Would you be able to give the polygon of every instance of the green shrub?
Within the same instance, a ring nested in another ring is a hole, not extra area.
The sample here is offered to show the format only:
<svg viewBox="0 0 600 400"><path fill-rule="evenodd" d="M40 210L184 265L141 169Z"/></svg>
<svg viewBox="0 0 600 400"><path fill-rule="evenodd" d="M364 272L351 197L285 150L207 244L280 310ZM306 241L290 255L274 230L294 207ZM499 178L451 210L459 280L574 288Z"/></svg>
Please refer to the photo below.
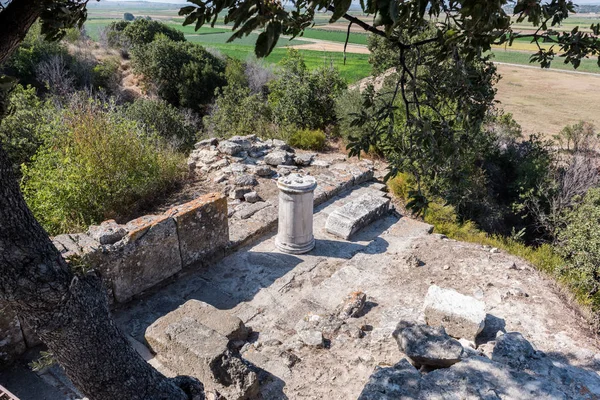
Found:
<svg viewBox="0 0 600 400"><path fill-rule="evenodd" d="M281 126L294 125L300 128L315 129L325 129L328 125L336 122L335 110L335 99L347 86L336 69L331 66L320 67L312 71L308 70L299 52L293 49L288 52L288 57L281 61L281 67L278 78L269 83L269 102L273 111L273 122Z"/></svg>
<svg viewBox="0 0 600 400"><path fill-rule="evenodd" d="M40 100L36 95L36 89L30 86L26 88L18 84L9 96L9 114L0 120L0 142L3 148L7 153L16 173L20 175L20 165L29 162L51 131L51 125L57 110L48 102Z"/></svg>
<svg viewBox="0 0 600 400"><path fill-rule="evenodd" d="M576 285L589 301L600 308L600 231L598 227L600 223L600 188L589 189L582 202L566 215L566 227L559 232L560 252L567 262L561 273Z"/></svg>
<svg viewBox="0 0 600 400"><path fill-rule="evenodd" d="M185 42L175 42L162 37L144 46L135 47L132 53L135 72L144 76L145 82L155 89L158 95L163 99L174 105L200 110L213 99L215 89L226 84L224 76L225 62L209 53L201 46Z"/></svg>
<svg viewBox="0 0 600 400"><path fill-rule="evenodd" d="M110 58L96 64L92 69L92 86L95 88L103 88L111 91L118 85L119 77L118 72L120 63L115 59L110 59Z"/></svg>
<svg viewBox="0 0 600 400"><path fill-rule="evenodd" d="M144 125L150 134L158 133L157 134L179 150L188 150L192 148L196 138L196 128L187 122L185 117L179 110L163 100L156 100L139 98L125 108L125 116L130 119L138 121Z"/></svg>
<svg viewBox="0 0 600 400"><path fill-rule="evenodd" d="M180 42L185 41L185 36L182 32L163 23L142 18L138 18L131 22L129 20L121 21L114 21L108 26L107 35L108 44L113 47L145 45L151 43L159 37L165 37L170 40Z"/></svg>
<svg viewBox="0 0 600 400"><path fill-rule="evenodd" d="M54 57L62 57L70 61L70 57L66 48L61 42L47 41L41 33L41 29L40 24L35 23L28 32L25 38L9 59L2 65L2 70L8 75L18 78L20 83L24 85L30 84L40 88L44 87L43 82L38 81L37 76L37 69L39 64Z"/></svg>
<svg viewBox="0 0 600 400"><path fill-rule="evenodd" d="M48 141L39 149L31 164L23 169L22 189L27 202L36 217L50 234L56 234L82 230L92 223L97 223L108 217L128 216L136 206L165 191L183 176L185 169L185 159L183 155L176 153L157 138L147 136L137 122L126 120L114 112L103 109L91 102L83 106L65 110Z"/></svg>
<svg viewBox="0 0 600 400"><path fill-rule="evenodd" d="M302 129L298 130L292 134L289 140L289 144L294 147L307 150L311 150L320 151L324 149L326 144L326 136L324 132L320 130Z"/></svg>

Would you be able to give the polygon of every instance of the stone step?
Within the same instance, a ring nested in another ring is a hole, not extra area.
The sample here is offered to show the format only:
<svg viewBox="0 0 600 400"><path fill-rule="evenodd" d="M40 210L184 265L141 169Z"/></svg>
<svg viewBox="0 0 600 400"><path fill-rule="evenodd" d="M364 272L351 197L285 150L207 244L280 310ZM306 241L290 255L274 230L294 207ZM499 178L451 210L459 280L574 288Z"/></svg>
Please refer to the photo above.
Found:
<svg viewBox="0 0 600 400"><path fill-rule="evenodd" d="M390 209L390 199L379 195L374 195L367 193L355 200L339 208L329 215L326 225L326 230L330 233L334 235L347 240L355 233L369 224L385 215Z"/></svg>

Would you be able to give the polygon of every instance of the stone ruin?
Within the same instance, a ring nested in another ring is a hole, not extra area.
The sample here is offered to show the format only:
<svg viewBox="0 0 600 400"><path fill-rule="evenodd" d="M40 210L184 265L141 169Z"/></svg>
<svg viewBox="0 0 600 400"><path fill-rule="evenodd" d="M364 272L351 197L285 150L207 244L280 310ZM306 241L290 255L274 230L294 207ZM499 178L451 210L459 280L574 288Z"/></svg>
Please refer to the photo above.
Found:
<svg viewBox="0 0 600 400"><path fill-rule="evenodd" d="M107 291L115 304L129 302L115 311L115 321L143 356L165 375L190 374L203 381L211 399L297 398L358 399L530 399L594 399L600 397L600 385L593 350L582 352L580 363L569 365L586 339L581 324L547 282L519 260L496 249L456 242L432 233L432 226L394 214L383 184L372 180L383 173L374 162L346 160L340 154L295 152L276 141L266 141L251 136L220 141L212 139L198 143L190 159L190 169L218 184L219 192L170 209L159 215L145 216L123 225L110 220L84 233L53 238L62 252L104 257ZM297 256L278 252L274 235L279 206L276 180L291 173L309 174L317 180L314 199L314 250ZM33 346L35 338L18 317L4 312L0 320L10 344L0 350ZM543 352L531 343L542 344Z"/></svg>

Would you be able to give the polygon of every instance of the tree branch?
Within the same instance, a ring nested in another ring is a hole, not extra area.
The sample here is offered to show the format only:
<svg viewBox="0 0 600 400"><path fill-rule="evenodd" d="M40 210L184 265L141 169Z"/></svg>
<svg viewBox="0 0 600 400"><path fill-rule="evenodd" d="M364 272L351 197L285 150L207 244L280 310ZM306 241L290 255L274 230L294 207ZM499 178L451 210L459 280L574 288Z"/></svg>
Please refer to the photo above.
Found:
<svg viewBox="0 0 600 400"><path fill-rule="evenodd" d="M18 46L25 37L29 29L39 16L43 8L40 0L12 0L0 13L0 49L0 64L6 60Z"/></svg>

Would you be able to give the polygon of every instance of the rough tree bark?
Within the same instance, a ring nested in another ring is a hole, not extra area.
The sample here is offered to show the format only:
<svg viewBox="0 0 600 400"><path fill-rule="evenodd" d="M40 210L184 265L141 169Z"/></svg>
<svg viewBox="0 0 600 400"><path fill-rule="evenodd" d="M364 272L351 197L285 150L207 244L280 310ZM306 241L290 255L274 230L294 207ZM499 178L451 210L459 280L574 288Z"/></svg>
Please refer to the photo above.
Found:
<svg viewBox="0 0 600 400"><path fill-rule="evenodd" d="M126 338L118 329L111 317L106 296L99 277L93 274L75 275L52 243L48 235L36 220L24 201L6 153L0 145L0 301L14 310L27 320L61 365L77 388L91 400L170 400L205 399L202 384L194 378L187 377L167 378L146 363L131 346ZM17 47L41 12L40 0L14 0L0 12L0 63L4 61Z"/></svg>
<svg viewBox="0 0 600 400"><path fill-rule="evenodd" d="M25 37L29 29L39 16L42 10L42 5L40 0L12 0L0 14L0 65L14 51Z"/></svg>

